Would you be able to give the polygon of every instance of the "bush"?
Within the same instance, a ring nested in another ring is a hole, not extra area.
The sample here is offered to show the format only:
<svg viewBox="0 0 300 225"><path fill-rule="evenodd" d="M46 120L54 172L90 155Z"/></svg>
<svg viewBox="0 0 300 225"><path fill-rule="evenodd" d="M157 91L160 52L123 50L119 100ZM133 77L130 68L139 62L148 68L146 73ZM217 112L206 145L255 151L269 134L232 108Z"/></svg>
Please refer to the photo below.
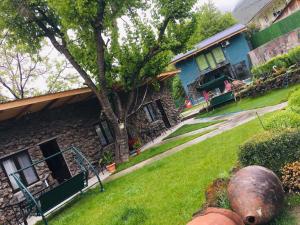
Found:
<svg viewBox="0 0 300 225"><path fill-rule="evenodd" d="M299 64L300 62L300 46L299 46L295 48L291 50L290 49L289 56L289 57L292 63L295 64Z"/></svg>
<svg viewBox="0 0 300 225"><path fill-rule="evenodd" d="M264 122L265 128L268 130L277 131L281 131L286 128L300 128L300 114L298 114L292 111L288 110L284 110L273 113L271 116L270 116L265 119Z"/></svg>
<svg viewBox="0 0 300 225"><path fill-rule="evenodd" d="M265 63L254 67L251 71L254 77L257 78L265 77L270 75L274 72L272 67L276 66L278 70L286 71L286 69L295 64L299 65L300 61L300 47L296 47L288 52L287 54L283 54L275 57L271 59Z"/></svg>
<svg viewBox="0 0 300 225"><path fill-rule="evenodd" d="M300 161L295 161L297 162L290 163L284 166L281 171L282 175L282 182L285 190L289 192L298 193L300 193Z"/></svg>
<svg viewBox="0 0 300 225"><path fill-rule="evenodd" d="M289 109L299 114L300 114L300 90L296 90L296 91L292 93L292 94L289 98L288 103Z"/></svg>
<svg viewBox="0 0 300 225"><path fill-rule="evenodd" d="M252 71L251 71L255 78L259 78L262 76L266 76L273 73L273 67L276 66L278 70L279 69L287 69L290 65L291 67L292 63L290 59L288 54L282 54L284 55L280 55L273 58L267 62L263 64L257 66L252 69Z"/></svg>
<svg viewBox="0 0 300 225"><path fill-rule="evenodd" d="M285 164L296 161L300 159L300 132L297 130L293 130L289 129L278 133L270 132L266 132L254 137L248 141L240 147L239 160L243 166L258 165L263 166L272 170L277 174L281 176L280 170Z"/></svg>

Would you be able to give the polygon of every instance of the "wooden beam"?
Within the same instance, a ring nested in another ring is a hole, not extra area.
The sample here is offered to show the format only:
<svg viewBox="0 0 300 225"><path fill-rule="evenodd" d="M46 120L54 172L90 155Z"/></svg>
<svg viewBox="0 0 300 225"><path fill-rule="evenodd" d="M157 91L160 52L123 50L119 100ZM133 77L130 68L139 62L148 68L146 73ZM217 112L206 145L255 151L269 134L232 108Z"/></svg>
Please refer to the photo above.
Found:
<svg viewBox="0 0 300 225"><path fill-rule="evenodd" d="M30 105L28 105L24 107L19 111L21 112L17 112L19 113L15 116L13 117L17 119L18 119L22 117L24 114L24 112L25 114L27 110L28 111L32 105L31 103Z"/></svg>
<svg viewBox="0 0 300 225"><path fill-rule="evenodd" d="M80 88L82 89L78 89L67 91L51 94L24 99L18 100L0 104L0 111L9 109L16 108L33 104L41 103L53 100L67 97L72 96L74 96L87 93L92 93L91 89L87 88Z"/></svg>

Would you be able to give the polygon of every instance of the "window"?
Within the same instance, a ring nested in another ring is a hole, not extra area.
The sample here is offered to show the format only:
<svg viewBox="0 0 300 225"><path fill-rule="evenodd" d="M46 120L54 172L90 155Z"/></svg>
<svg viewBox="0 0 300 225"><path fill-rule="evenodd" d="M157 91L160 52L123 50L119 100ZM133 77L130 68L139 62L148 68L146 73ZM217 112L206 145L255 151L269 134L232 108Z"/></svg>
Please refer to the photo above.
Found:
<svg viewBox="0 0 300 225"><path fill-rule="evenodd" d="M215 69L217 66L214 58L211 52L210 52L206 54L206 57L208 61L211 68L211 69Z"/></svg>
<svg viewBox="0 0 300 225"><path fill-rule="evenodd" d="M8 176L11 174L17 171L26 168L28 169L23 170L17 174L18 178L27 186L29 186L35 183L39 180L37 176L37 174L34 167L33 166L29 167L32 163L32 162L29 155L27 151L23 151L23 152L15 154L2 160L2 165L7 176L13 189L13 190L17 190L18 186L15 180L12 176Z"/></svg>
<svg viewBox="0 0 300 225"><path fill-rule="evenodd" d="M217 64L224 62L226 59L222 50L221 47L218 47L214 49L213 48L212 52Z"/></svg>
<svg viewBox="0 0 300 225"><path fill-rule="evenodd" d="M207 61L204 55L201 55L197 57L196 60L199 67L200 71L203 71L209 68L208 62Z"/></svg>
<svg viewBox="0 0 300 225"><path fill-rule="evenodd" d="M100 142L102 146L106 146L114 142L114 140L111 129L110 128L107 121L103 120L105 121L101 121L99 124L95 125L96 132L100 140Z"/></svg>
<svg viewBox="0 0 300 225"><path fill-rule="evenodd" d="M153 105L153 103L152 103L145 105L143 109L144 109L146 116L149 122L153 122L157 120L157 114L155 109Z"/></svg>

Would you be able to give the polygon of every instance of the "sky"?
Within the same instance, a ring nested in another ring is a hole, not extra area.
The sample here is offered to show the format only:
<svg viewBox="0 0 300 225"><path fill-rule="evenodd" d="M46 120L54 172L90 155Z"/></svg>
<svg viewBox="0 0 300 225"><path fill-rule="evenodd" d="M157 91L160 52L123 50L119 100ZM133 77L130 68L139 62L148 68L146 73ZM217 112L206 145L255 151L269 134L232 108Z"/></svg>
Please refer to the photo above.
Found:
<svg viewBox="0 0 300 225"><path fill-rule="evenodd" d="M235 5L237 4L238 0L212 0L213 4L214 2L215 4L221 11L225 12L232 11ZM210 0L199 0L200 5L202 2L202 4L209 1Z"/></svg>

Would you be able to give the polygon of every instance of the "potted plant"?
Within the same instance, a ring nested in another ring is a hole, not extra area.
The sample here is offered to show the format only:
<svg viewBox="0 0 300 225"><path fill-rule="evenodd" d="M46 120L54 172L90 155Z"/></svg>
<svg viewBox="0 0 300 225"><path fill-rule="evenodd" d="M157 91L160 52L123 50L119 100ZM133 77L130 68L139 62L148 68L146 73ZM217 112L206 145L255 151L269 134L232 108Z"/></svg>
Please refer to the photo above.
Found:
<svg viewBox="0 0 300 225"><path fill-rule="evenodd" d="M109 173L114 173L116 170L116 165L114 161L113 153L110 151L108 151L104 153L103 156L103 162L106 166L107 171L111 172Z"/></svg>
<svg viewBox="0 0 300 225"><path fill-rule="evenodd" d="M140 141L141 140L137 139L133 146L136 151L136 155L139 155L141 152L141 146L142 146Z"/></svg>

